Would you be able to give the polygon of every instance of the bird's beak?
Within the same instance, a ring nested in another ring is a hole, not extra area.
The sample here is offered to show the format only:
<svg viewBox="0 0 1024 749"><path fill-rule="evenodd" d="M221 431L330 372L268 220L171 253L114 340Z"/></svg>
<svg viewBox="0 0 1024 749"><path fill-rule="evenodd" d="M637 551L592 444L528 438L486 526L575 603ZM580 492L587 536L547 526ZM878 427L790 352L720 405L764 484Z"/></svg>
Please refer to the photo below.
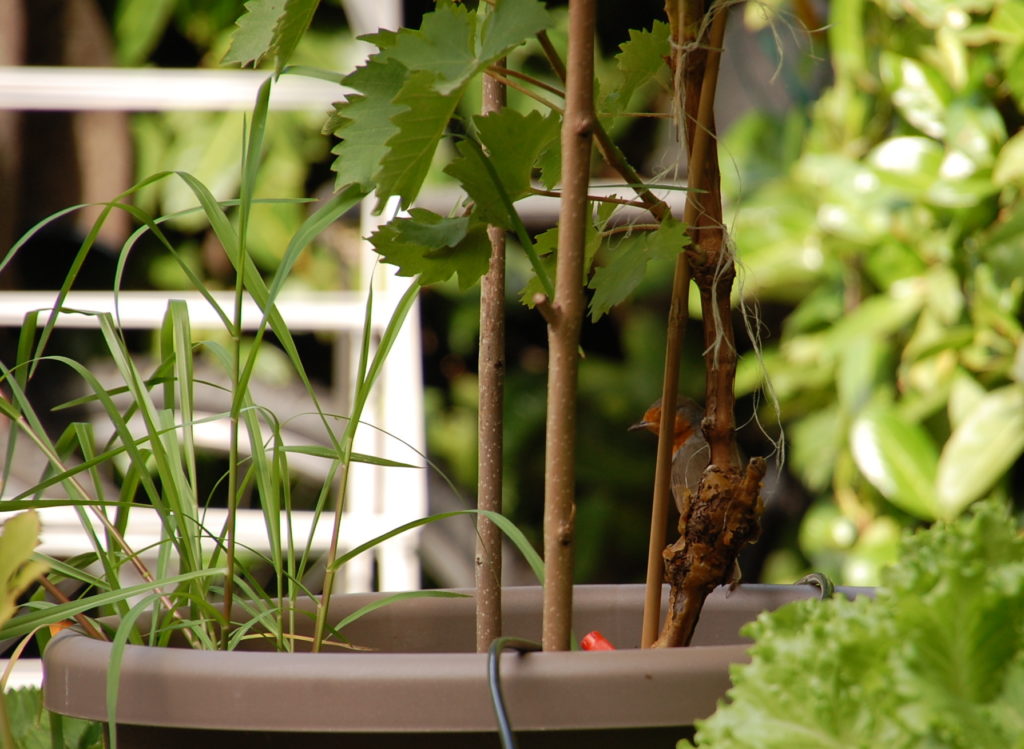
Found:
<svg viewBox="0 0 1024 749"><path fill-rule="evenodd" d="M645 420L634 424L628 427L627 431L634 431L644 429L648 429L656 424Z"/></svg>

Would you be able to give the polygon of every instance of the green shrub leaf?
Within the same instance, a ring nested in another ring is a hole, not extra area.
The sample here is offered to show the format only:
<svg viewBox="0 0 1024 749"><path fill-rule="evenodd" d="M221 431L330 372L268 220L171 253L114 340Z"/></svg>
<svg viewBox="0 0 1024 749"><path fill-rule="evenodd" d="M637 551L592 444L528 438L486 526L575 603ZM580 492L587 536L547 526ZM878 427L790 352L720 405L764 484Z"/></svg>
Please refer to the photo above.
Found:
<svg viewBox="0 0 1024 749"><path fill-rule="evenodd" d="M524 115L513 109L507 108L485 116L474 117L474 123L481 143L488 153L492 166L513 203L529 194L531 172L539 156L559 138L559 122L556 114L545 116L536 111ZM508 229L514 229L514 221L508 214L493 178L470 143L463 141L456 146L460 156L445 168L445 172L458 180L475 204L475 214L483 221Z"/></svg>
<svg viewBox="0 0 1024 749"><path fill-rule="evenodd" d="M667 90L671 88L671 71L666 61L669 51L669 25L662 21L656 21L650 30L629 29L629 39L620 46L620 51L616 56L616 63L622 78L605 99L605 108L617 111L624 111L628 107L633 94L652 81L656 82L660 88Z"/></svg>
<svg viewBox="0 0 1024 749"><path fill-rule="evenodd" d="M683 223L668 219L654 232L637 231L622 240L612 254L612 259L607 265L596 270L589 284L595 292L590 304L591 317L595 322L615 305L630 296L645 276L649 261L675 257L688 242Z"/></svg>
<svg viewBox="0 0 1024 749"><path fill-rule="evenodd" d="M550 25L551 19L543 3L533 0L501 0L478 28L478 16L459 3L439 5L435 11L424 15L420 29L400 31L390 54L410 70L430 72L435 75L434 90L441 95L448 95L462 88L473 75L511 49Z"/></svg>
<svg viewBox="0 0 1024 749"><path fill-rule="evenodd" d="M859 469L875 488L896 506L922 519L933 520L940 514L934 486L938 459L936 447L926 431L919 425L905 420L893 410L886 408L875 408L866 412L855 421L851 431L851 444L853 455Z"/></svg>
<svg viewBox="0 0 1024 749"><path fill-rule="evenodd" d="M393 103L402 110L391 119L398 131L386 142L387 152L381 160L380 169L375 176L378 197L399 195L403 207L408 207L416 197L428 171L439 141L455 111L460 92L442 96L434 91L435 74L427 71L418 71L409 75Z"/></svg>
<svg viewBox="0 0 1024 749"><path fill-rule="evenodd" d="M954 430L943 449L938 465L938 494L939 512L944 517L954 517L973 501L984 495L1024 451L1024 386L1014 384L990 392L982 396Z"/></svg>

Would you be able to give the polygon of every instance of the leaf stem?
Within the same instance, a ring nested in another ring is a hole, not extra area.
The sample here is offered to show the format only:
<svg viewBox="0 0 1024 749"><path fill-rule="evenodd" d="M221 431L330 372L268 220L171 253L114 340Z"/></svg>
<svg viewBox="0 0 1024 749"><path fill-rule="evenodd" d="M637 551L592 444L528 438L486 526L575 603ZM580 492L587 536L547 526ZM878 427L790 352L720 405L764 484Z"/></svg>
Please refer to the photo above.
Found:
<svg viewBox="0 0 1024 749"><path fill-rule="evenodd" d="M642 209L647 207L644 203L637 201L610 196L599 196L591 194L587 198L592 202L596 202L628 206ZM562 198L562 192L537 188L531 188L531 194L545 197Z"/></svg>
<svg viewBox="0 0 1024 749"><path fill-rule="evenodd" d="M494 64L490 66L486 72L490 73L494 72L501 76L517 78L556 95L560 98L564 99L565 95L565 91L542 81L534 77L516 70Z"/></svg>
<svg viewBox="0 0 1024 749"><path fill-rule="evenodd" d="M662 228L662 224L654 223L652 224L630 224L622 226L613 227L600 232L601 237L609 237L617 234L630 233L634 231L657 231Z"/></svg>
<svg viewBox="0 0 1024 749"><path fill-rule="evenodd" d="M657 197L649 190L644 181L612 139L597 116L594 117L593 133L596 144L606 162L631 185L639 197L643 205L659 222L672 215L667 203ZM545 32L540 32L537 36L547 59L553 70L560 79L566 80L566 68L557 51L551 43Z"/></svg>
<svg viewBox="0 0 1024 749"><path fill-rule="evenodd" d="M507 87L511 88L540 103L549 109L560 113L564 112L563 108L546 99L538 94L516 83L509 78L502 75L490 69L486 71L486 78L492 79Z"/></svg>

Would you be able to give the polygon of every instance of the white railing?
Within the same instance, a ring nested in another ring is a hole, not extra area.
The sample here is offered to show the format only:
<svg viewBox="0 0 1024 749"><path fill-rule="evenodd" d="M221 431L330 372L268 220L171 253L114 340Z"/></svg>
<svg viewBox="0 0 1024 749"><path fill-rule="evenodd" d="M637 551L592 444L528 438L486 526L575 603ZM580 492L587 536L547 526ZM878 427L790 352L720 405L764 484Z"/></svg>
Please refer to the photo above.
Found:
<svg viewBox="0 0 1024 749"><path fill-rule="evenodd" d="M417 466L422 466L422 400L417 337L409 324L391 355L376 398L371 398L365 421L380 428L365 427L357 433L357 451ZM423 515L427 512L425 475L421 469L387 468L361 464L352 467L343 525L343 546L348 548ZM187 304L192 329L221 328L222 321L209 301L197 292L119 292L69 292L55 321L58 327L89 328L99 326L98 313L111 313L125 329L155 329L161 324L169 302L178 298ZM364 321L366 292L321 292L280 298L275 305L292 332L333 332L335 346L347 349L341 360L357 360ZM396 537L348 565L341 579L346 590L370 590L376 573L378 588L386 590L417 589L420 571L415 545L416 533ZM69 556L87 550L88 541L79 526L78 513L61 507L43 511L43 552L56 556ZM54 291L35 292L0 292L0 326L20 326L27 313L52 310L58 296ZM193 426L197 445L226 452L230 440L226 422L214 419ZM257 510L245 515L236 537L241 545L266 550L266 530ZM138 547L148 547L160 539L160 523L143 510L128 528ZM376 293L371 324L373 338L378 338L387 324L397 299L391 292ZM295 454L291 466L315 481L327 478L323 460ZM254 330L264 316L254 301L246 299L242 307L242 327ZM325 551L330 539L325 525L313 534L314 550ZM221 309L232 309L233 292L217 292L211 296ZM333 400L340 404L348 400L344 372L334 377L342 382ZM312 513L296 512L295 524L312 532ZM289 435L287 429L281 434L288 445L309 442L309 436ZM209 515L208 527L219 526Z"/></svg>

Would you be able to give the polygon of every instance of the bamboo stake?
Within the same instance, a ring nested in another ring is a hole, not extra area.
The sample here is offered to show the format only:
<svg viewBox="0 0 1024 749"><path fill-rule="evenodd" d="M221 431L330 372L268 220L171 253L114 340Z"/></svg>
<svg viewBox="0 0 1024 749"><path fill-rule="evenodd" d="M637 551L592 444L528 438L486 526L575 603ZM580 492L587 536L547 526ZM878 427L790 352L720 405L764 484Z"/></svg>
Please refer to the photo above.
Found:
<svg viewBox="0 0 1024 749"><path fill-rule="evenodd" d="M666 542L668 513L670 501L674 419L670 416L675 413L678 389L680 352L688 316L688 302L690 278L688 263L684 252L680 252L676 260L666 338L666 351L663 377L662 408L663 417L659 426L655 479L653 493L641 642L641 647L649 649L657 639L660 621L662 584L664 579L663 550Z"/></svg>
<svg viewBox="0 0 1024 749"><path fill-rule="evenodd" d="M488 230L491 247L489 267L481 283L479 357L478 470L478 509L502 512L503 446L503 404L505 365L505 329L504 306L505 278L505 231L492 225ZM475 563L476 605L476 643L478 652L486 652L493 640L501 636L501 533L494 523L478 514ZM483 80L483 109L484 114L502 109L506 102L506 86L486 75Z"/></svg>
<svg viewBox="0 0 1024 749"><path fill-rule="evenodd" d="M562 129L562 160L563 194L560 212L555 298L548 312L549 364L548 404L546 431L544 531L545 577L542 643L545 650L568 650L571 625L574 536L576 393L579 338L584 308L582 286L582 274L586 231L591 148L596 119L594 112L594 62L595 0L569 0L569 45L566 88L566 109Z"/></svg>

